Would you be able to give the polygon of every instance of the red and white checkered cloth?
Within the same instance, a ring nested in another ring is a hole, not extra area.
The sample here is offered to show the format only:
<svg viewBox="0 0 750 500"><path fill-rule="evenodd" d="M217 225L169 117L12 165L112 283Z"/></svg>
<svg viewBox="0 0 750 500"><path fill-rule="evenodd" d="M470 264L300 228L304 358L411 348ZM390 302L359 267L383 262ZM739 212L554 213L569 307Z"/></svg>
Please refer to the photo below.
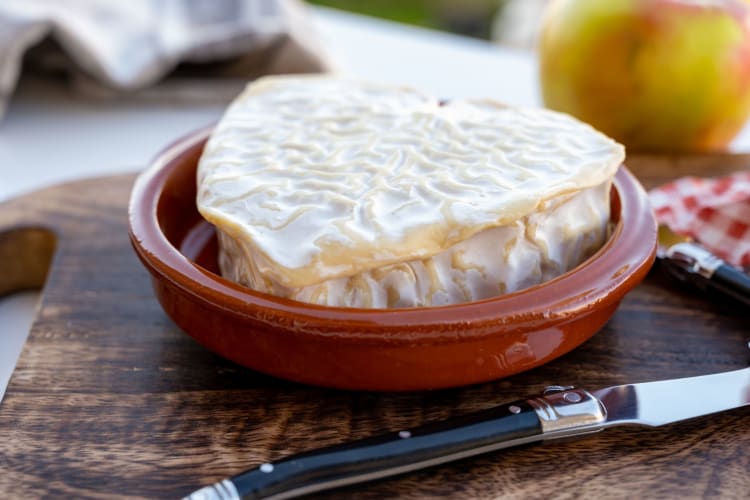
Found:
<svg viewBox="0 0 750 500"><path fill-rule="evenodd" d="M689 236L716 255L733 265L741 267L750 266L750 170L715 179L705 179L693 177L685 177L654 189L649 194L652 207L660 224L666 224L676 233Z"/></svg>

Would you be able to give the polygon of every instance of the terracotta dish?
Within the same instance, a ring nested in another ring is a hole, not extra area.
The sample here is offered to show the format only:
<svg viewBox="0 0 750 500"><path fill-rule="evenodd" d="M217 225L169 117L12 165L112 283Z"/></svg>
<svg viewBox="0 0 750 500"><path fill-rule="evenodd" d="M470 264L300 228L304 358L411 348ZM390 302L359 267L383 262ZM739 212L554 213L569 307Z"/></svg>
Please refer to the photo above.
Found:
<svg viewBox="0 0 750 500"><path fill-rule="evenodd" d="M612 194L612 237L595 255L573 270L549 282L511 294L475 302L447 306L409 309L355 309L327 307L287 300L254 291L220 277L217 264L217 244L213 228L201 218L195 207L197 162L210 130L198 131L169 146L137 180L132 193L129 208L130 237L137 254L150 273L157 298L175 323L205 347L241 365L285 379L334 388L390 391L444 388L492 380L533 368L569 352L596 333L612 315L623 296L644 278L654 259L656 244L656 225L642 187L623 166L617 173Z"/></svg>

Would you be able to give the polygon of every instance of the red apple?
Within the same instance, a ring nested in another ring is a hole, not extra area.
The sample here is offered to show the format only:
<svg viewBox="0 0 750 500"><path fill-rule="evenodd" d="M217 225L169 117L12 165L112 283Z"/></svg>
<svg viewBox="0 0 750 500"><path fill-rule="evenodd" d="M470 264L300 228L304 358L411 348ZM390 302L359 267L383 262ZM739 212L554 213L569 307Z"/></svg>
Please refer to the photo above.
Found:
<svg viewBox="0 0 750 500"><path fill-rule="evenodd" d="M544 17L539 48L541 85L545 104L550 108L572 114L625 144L632 151L707 151L724 149L743 126L750 114L750 5L740 0L552 0Z"/></svg>

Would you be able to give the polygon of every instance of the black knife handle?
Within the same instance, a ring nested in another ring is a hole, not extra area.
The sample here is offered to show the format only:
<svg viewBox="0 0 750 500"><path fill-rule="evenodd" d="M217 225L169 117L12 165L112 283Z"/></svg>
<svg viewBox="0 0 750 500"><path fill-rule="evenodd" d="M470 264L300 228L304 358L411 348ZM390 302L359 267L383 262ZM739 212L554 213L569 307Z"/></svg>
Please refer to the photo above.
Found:
<svg viewBox="0 0 750 500"><path fill-rule="evenodd" d="M709 281L710 286L720 292L730 296L746 305L750 305L750 276L739 270L727 264L721 264L714 272Z"/></svg>
<svg viewBox="0 0 750 500"><path fill-rule="evenodd" d="M525 401L519 401L444 421L427 424L416 428L394 432L296 455L273 463L264 464L233 477L229 480L236 490L236 495L226 480L209 488L226 490L226 494L215 498L261 499L274 497L287 498L396 475L500 449L542 440L542 426L535 410Z"/></svg>
<svg viewBox="0 0 750 500"><path fill-rule="evenodd" d="M676 278L693 284L703 290L709 290L721 296L731 298L750 306L750 276L731 266L699 245L691 242L675 244L666 251L664 261L667 271Z"/></svg>

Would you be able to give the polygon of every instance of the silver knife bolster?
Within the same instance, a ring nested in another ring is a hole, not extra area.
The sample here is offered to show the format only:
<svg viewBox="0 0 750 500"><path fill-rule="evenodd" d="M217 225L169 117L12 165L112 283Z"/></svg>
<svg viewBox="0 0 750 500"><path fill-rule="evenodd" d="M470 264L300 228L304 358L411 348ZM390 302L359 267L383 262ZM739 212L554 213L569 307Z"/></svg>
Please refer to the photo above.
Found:
<svg viewBox="0 0 750 500"><path fill-rule="evenodd" d="M674 264L688 272L702 276L703 278L710 279L716 271L724 262L723 260L698 245L691 243L679 243L674 245L667 250L666 257Z"/></svg>
<svg viewBox="0 0 750 500"><path fill-rule="evenodd" d="M554 386L547 388L543 396L527 400L536 413L540 421L544 440L587 434L601 431L607 419L605 407L598 399L586 390L569 387Z"/></svg>

